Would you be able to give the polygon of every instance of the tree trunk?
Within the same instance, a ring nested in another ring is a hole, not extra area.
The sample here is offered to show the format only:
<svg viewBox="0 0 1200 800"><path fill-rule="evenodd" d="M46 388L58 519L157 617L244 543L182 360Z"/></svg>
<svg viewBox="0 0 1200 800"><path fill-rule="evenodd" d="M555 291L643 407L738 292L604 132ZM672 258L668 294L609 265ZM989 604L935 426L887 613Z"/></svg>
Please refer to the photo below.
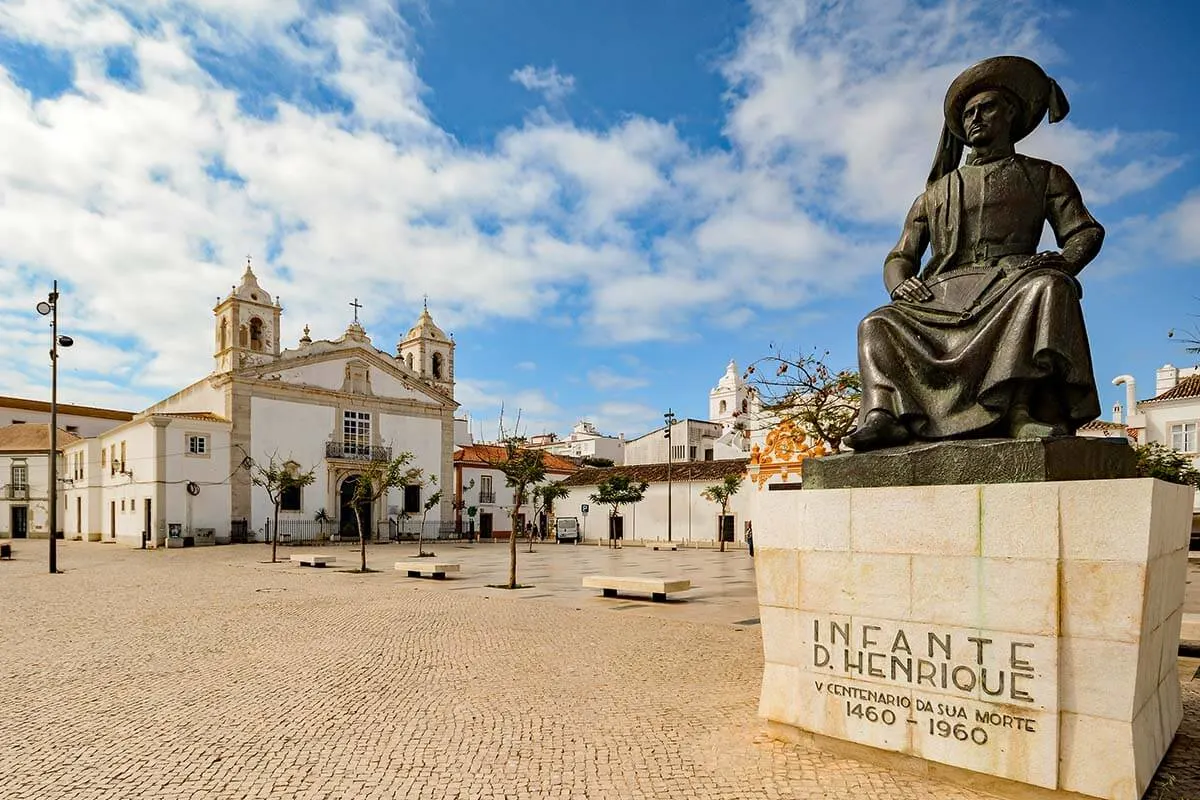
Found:
<svg viewBox="0 0 1200 800"><path fill-rule="evenodd" d="M276 563L277 545L279 533L278 530L278 518L279 504L276 500L274 504L274 510L272 534L272 564Z"/></svg>
<svg viewBox="0 0 1200 800"><path fill-rule="evenodd" d="M517 585L517 546L516 531L519 506L515 506L511 519L511 524L509 556L509 589L516 589Z"/></svg>
<svg viewBox="0 0 1200 800"><path fill-rule="evenodd" d="M721 516L718 523L719 552L725 552L724 525L724 520L727 515L727 505L723 504L721 510Z"/></svg>
<svg viewBox="0 0 1200 800"><path fill-rule="evenodd" d="M366 540L363 529L360 512L356 503L354 510L359 535L360 543L361 564L360 571L365 572L367 568L366 563L366 556L365 552Z"/></svg>
<svg viewBox="0 0 1200 800"><path fill-rule="evenodd" d="M423 545L423 532L425 520L424 514L423 516L418 533L418 557L424 556Z"/></svg>

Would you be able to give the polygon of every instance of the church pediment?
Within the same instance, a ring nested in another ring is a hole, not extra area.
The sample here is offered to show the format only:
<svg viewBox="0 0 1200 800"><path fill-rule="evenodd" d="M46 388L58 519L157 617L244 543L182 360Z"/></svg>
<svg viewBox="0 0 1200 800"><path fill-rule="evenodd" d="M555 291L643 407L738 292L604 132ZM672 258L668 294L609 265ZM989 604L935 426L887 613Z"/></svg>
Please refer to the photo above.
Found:
<svg viewBox="0 0 1200 800"><path fill-rule="evenodd" d="M287 350L268 363L249 365L241 372L240 377L253 379L279 387L293 387L297 390L311 389L391 400L401 400L454 408L456 403L441 391L426 384L390 357L372 348L355 343L318 341L295 350Z"/></svg>

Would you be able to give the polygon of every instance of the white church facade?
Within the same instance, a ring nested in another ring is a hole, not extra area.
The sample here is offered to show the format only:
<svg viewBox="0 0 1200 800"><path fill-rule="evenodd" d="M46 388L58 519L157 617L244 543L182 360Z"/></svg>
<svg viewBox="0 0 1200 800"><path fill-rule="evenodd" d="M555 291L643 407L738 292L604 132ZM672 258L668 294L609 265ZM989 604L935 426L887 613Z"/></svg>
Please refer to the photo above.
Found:
<svg viewBox="0 0 1200 800"><path fill-rule="evenodd" d="M425 499L440 488L453 486L455 342L437 326L426 308L392 353L377 349L356 318L338 339L312 340L308 327L295 348L280 347L281 304L260 286L248 262L240 283L214 307L214 368L210 374L101 434L72 443L63 449L62 529L65 536L159 546L188 538L198 543L265 539L274 508L266 491L253 483L250 465L283 464L300 471L314 470L315 482L283 498L279 520L312 520L322 511L333 533L354 520L350 500L357 480L368 463L412 452L411 465L433 479L420 486L394 490L367 510L364 524L374 533L401 514L422 513ZM451 492L424 517L429 524L453 518Z"/></svg>

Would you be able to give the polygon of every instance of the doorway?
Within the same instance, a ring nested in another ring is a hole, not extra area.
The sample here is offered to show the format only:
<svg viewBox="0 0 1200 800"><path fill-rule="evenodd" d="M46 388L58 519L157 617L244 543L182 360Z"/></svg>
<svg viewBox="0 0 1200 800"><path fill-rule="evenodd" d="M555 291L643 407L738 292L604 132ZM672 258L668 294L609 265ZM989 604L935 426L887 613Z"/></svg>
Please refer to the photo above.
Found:
<svg viewBox="0 0 1200 800"><path fill-rule="evenodd" d="M491 538L493 535L493 515L490 513L480 513L480 538Z"/></svg>
<svg viewBox="0 0 1200 800"><path fill-rule="evenodd" d="M735 529L734 527L735 519L734 515L719 516L719 540L727 542L734 542L735 538Z"/></svg>
<svg viewBox="0 0 1200 800"><path fill-rule="evenodd" d="M357 538L359 534L358 525L354 508L354 497L360 477L351 475L342 482L339 494L340 505L339 526L339 535L344 536L350 536ZM359 502L358 507L365 538L370 539L372 528L372 508L370 502Z"/></svg>
<svg viewBox="0 0 1200 800"><path fill-rule="evenodd" d="M10 529L12 538L27 538L28 534L28 510L27 506L11 506L11 525Z"/></svg>
<svg viewBox="0 0 1200 800"><path fill-rule="evenodd" d="M618 540L623 539L623 516L609 516L609 538Z"/></svg>
<svg viewBox="0 0 1200 800"><path fill-rule="evenodd" d="M116 501L110 501L110 539L116 539Z"/></svg>
<svg viewBox="0 0 1200 800"><path fill-rule="evenodd" d="M144 527L142 535L142 545L144 549L151 538L152 523L151 498L146 498L143 505L144 509Z"/></svg>

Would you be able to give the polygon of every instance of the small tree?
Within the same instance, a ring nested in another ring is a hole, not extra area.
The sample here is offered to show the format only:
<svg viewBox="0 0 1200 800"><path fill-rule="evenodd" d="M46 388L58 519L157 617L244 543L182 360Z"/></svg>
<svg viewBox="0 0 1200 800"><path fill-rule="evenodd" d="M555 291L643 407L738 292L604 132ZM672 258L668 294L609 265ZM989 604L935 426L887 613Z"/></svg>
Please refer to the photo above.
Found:
<svg viewBox="0 0 1200 800"><path fill-rule="evenodd" d="M389 461L383 460L371 460L358 476L351 502L359 535L361 561L360 572L367 572L366 555L366 532L363 525L361 510L363 506L372 506L394 488L401 488L422 482L422 469L407 466L414 456L411 452L402 452Z"/></svg>
<svg viewBox="0 0 1200 800"><path fill-rule="evenodd" d="M721 552L725 552L725 540L721 526L723 519L728 515L729 505L733 496L738 492L744 477L740 474L726 476L722 483L710 486L703 490L701 494L704 498L720 505L720 517L718 521L718 536Z"/></svg>
<svg viewBox="0 0 1200 800"><path fill-rule="evenodd" d="M819 356L814 352L787 357L777 348L773 353L754 362L745 371L761 400L763 409L779 419L793 421L809 435L824 443L832 453L840 452L842 439L855 427L861 399L861 379L857 371L849 369L835 371L826 364L827 351Z"/></svg>
<svg viewBox="0 0 1200 800"><path fill-rule="evenodd" d="M645 482L636 482L627 476L615 475L604 479L597 486L597 491L589 496L594 503L610 506L609 521L609 530L610 546L612 546L614 521L622 505L633 504L639 502L643 499L649 484Z"/></svg>
<svg viewBox="0 0 1200 800"><path fill-rule="evenodd" d="M304 487L313 483L315 479L315 469L301 471L295 462L289 461L281 463L277 462L277 455L273 455L265 467L252 459L248 458L251 482L265 490L273 507L271 563L277 563L278 520L281 501L285 492Z"/></svg>
<svg viewBox="0 0 1200 800"><path fill-rule="evenodd" d="M555 501L566 497L569 493L569 489L556 482L550 482L534 488L533 492L535 525L543 513L549 516L553 511L553 506ZM530 547L530 552L534 549L531 536Z"/></svg>
<svg viewBox="0 0 1200 800"><path fill-rule="evenodd" d="M489 462L492 467L499 470L504 474L507 486L513 489L514 499L511 515L511 532L509 542L509 578L506 588L511 589L519 588L517 581L517 548L518 520L522 506L528 501L532 488L544 480L546 471L543 451L539 449L530 449L525 447L526 441L524 437L513 435L502 437L502 450L500 455Z"/></svg>
<svg viewBox="0 0 1200 800"><path fill-rule="evenodd" d="M1200 472L1189 458L1181 453L1156 442L1135 447L1137 458L1137 474L1142 477L1151 477L1178 484L1189 485L1200 488Z"/></svg>
<svg viewBox="0 0 1200 800"><path fill-rule="evenodd" d="M433 552L427 553L423 551L423 536L427 515L429 511L440 503L442 498L442 492L440 489L428 497L423 504L421 525L418 534L418 557L432 556L436 555ZM429 483L436 485L436 476L429 476Z"/></svg>

